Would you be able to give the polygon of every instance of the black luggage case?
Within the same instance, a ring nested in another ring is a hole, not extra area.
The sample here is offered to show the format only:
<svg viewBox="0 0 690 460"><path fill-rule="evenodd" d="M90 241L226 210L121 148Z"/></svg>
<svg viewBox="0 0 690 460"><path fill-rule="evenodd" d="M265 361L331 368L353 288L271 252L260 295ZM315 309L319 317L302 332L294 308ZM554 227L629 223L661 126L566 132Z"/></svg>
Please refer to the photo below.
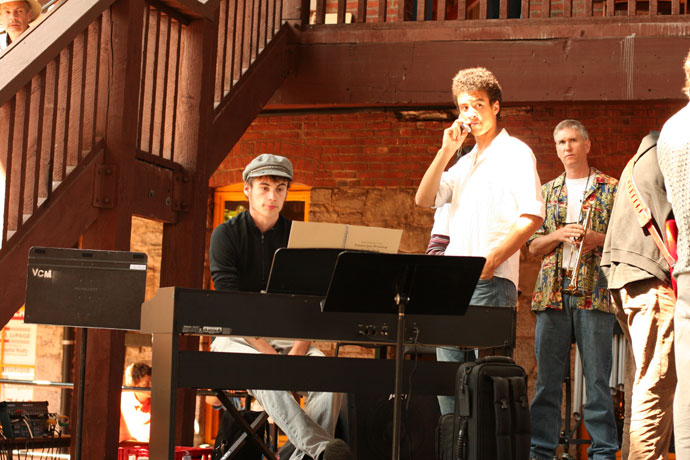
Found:
<svg viewBox="0 0 690 460"><path fill-rule="evenodd" d="M510 358L502 356L490 356L474 362L464 363L459 367L456 382L456 401L453 428L453 460L525 460L529 459L530 441L529 403L527 397L527 376L524 370Z"/></svg>

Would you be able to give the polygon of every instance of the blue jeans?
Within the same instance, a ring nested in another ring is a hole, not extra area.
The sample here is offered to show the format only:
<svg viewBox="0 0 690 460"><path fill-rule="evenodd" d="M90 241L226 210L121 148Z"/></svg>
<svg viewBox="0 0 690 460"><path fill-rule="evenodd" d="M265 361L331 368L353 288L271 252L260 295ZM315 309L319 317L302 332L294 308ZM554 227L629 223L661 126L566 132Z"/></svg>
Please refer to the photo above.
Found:
<svg viewBox="0 0 690 460"><path fill-rule="evenodd" d="M319 392L308 392L303 409L290 392L269 390L249 389L248 392L259 402L266 412L287 436L296 449L289 459L294 460L301 460L305 458L317 458L325 449L328 443L334 439L334 434L343 399L343 393ZM260 353L242 338L226 336L216 337L211 346L211 351L231 353ZM295 342L288 340L270 339L269 343L281 354L287 354ZM322 352L312 345L307 352L306 356L324 356Z"/></svg>
<svg viewBox="0 0 690 460"><path fill-rule="evenodd" d="M517 303L517 290L513 282L507 279L498 277L494 277L486 280L479 280L471 298L469 304L479 306L515 307ZM437 361L460 362L474 361L476 358L474 350L462 350L455 347L440 347L436 349ZM455 398L451 396L438 396L441 414L454 413L455 407Z"/></svg>
<svg viewBox="0 0 690 460"><path fill-rule="evenodd" d="M558 444L561 427L561 407L563 391L562 386L570 360L571 335L574 335L582 359L583 371L585 378L586 400L583 411L585 425L592 440L588 452L588 458L596 460L614 460L618 449L617 431L609 382L612 365L612 342L615 314L592 310L577 309L577 298L563 294L563 311L549 309L536 313L535 348L538 370L535 396L530 409L531 419L531 457L542 460L552 459ZM563 284L564 289L570 282L566 279Z"/></svg>

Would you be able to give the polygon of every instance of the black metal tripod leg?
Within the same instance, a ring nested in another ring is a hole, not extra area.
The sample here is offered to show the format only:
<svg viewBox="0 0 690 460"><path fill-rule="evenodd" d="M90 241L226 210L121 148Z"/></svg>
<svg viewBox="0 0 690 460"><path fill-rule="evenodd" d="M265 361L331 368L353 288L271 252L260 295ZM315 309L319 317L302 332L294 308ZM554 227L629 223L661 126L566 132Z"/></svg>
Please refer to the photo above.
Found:
<svg viewBox="0 0 690 460"><path fill-rule="evenodd" d="M256 445L269 460L276 460L275 456L273 453L261 438L257 435L256 431L268 417L266 414L261 423L255 423L249 424L238 410L234 406L223 390L213 389L216 395L223 405L226 411L228 411L239 424L247 438ZM240 446L245 440L240 437L239 442L233 443L233 449L236 445Z"/></svg>

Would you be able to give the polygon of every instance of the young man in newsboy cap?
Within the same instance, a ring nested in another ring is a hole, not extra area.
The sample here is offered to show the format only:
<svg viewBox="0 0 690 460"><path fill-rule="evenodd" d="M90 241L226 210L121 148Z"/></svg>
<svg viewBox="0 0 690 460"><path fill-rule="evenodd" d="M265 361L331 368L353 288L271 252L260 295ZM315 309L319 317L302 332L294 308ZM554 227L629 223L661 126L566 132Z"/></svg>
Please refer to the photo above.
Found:
<svg viewBox="0 0 690 460"><path fill-rule="evenodd" d="M244 193L249 203L249 209L217 227L212 234L209 251L210 268L215 289L221 290L258 292L265 288L273 256L276 250L287 245L291 224L290 220L280 215L293 175L292 163L285 157L269 154L261 154L249 163L243 173ZM347 444L333 436L342 401L342 393L309 392L303 411L289 391L248 390L287 436L296 449L289 459L352 460L352 454ZM323 356L322 352L305 340L292 341L257 338L225 337L216 337L211 347L212 351L225 352Z"/></svg>

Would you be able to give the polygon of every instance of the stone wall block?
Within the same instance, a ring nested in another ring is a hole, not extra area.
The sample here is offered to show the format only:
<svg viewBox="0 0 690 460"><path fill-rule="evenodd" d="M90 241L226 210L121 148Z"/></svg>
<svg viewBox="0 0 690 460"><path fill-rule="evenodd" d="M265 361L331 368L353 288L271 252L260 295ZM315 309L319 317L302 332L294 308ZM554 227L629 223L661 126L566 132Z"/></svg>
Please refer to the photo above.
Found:
<svg viewBox="0 0 690 460"><path fill-rule="evenodd" d="M363 211L366 200L367 190L360 187L345 187L343 188L334 188L332 191L332 202L337 204L338 208L345 210L361 212Z"/></svg>
<svg viewBox="0 0 690 460"><path fill-rule="evenodd" d="M311 205L328 203L332 202L332 189L328 188L323 188L313 187L310 192Z"/></svg>

